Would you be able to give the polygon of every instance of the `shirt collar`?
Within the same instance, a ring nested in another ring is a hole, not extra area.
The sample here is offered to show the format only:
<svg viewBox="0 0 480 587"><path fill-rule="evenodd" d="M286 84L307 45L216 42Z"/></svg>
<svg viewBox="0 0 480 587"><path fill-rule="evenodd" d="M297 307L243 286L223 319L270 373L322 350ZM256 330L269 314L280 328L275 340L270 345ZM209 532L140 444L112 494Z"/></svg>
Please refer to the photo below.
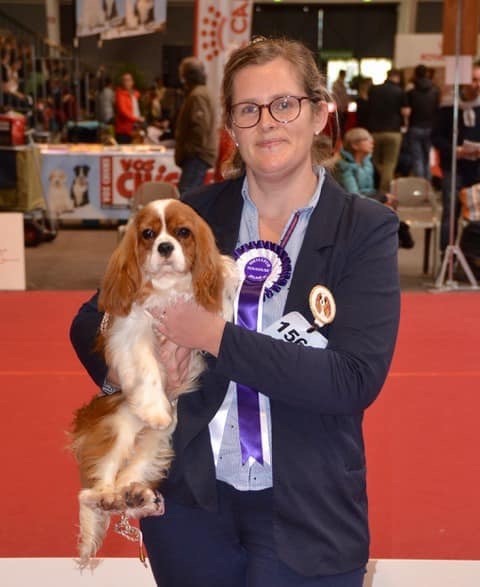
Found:
<svg viewBox="0 0 480 587"><path fill-rule="evenodd" d="M311 197L307 205L294 211L294 212L299 211L300 213L313 210L318 203L320 197L321 191L325 178L325 171L324 167L317 165L319 166L314 166L314 171L318 178L317 185L314 192ZM250 206L254 207L256 210L256 206L251 198L248 187L248 180L246 176L245 176L242 187L241 192L243 198L245 203Z"/></svg>

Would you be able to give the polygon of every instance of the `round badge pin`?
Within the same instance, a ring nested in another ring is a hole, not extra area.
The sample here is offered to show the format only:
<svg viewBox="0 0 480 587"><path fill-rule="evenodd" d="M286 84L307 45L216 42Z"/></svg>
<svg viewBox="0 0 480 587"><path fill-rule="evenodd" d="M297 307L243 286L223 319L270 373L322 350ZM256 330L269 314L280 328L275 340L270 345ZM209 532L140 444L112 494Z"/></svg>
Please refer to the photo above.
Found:
<svg viewBox="0 0 480 587"><path fill-rule="evenodd" d="M314 321L317 326L321 328L326 324L330 323L334 320L336 312L336 304L333 295L327 287L318 284L317 286L313 287L309 296L309 303L311 311L314 317Z"/></svg>

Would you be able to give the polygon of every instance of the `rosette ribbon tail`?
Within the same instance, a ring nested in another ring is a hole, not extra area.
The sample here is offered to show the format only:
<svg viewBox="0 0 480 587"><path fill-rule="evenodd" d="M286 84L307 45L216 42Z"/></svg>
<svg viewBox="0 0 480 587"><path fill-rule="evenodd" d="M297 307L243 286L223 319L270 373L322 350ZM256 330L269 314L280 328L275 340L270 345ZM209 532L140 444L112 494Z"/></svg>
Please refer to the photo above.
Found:
<svg viewBox="0 0 480 587"><path fill-rule="evenodd" d="M235 254L237 265L244 278L238 297L236 312L236 324L251 331L261 331L263 302L265 297L270 298L287 283L291 273L291 262L285 250L280 246L272 242L259 240L250 242L236 249ZM262 430L260 414L260 398L256 390L242 384L237 384L237 397L240 443L242 456L242 464L246 463L251 456L260 464L264 464L262 441Z"/></svg>
<svg viewBox="0 0 480 587"><path fill-rule="evenodd" d="M237 400L242 464L246 463L251 456L259 463L263 465L263 457L261 435L260 410L258 392L247 386L237 383ZM263 283L253 283L245 280L240 291L238 302L237 324L249 330L256 330L257 326L259 304L263 293Z"/></svg>

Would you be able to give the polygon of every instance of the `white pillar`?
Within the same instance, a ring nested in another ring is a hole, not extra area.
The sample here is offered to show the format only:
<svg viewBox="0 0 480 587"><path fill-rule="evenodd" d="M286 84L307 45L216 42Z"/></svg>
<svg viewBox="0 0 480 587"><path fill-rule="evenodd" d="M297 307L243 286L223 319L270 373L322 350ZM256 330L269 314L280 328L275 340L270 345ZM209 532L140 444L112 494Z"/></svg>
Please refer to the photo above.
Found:
<svg viewBox="0 0 480 587"><path fill-rule="evenodd" d="M397 33L410 34L415 33L416 17L418 0L402 0L398 6L398 10Z"/></svg>
<svg viewBox="0 0 480 587"><path fill-rule="evenodd" d="M60 29L59 8L60 0L45 0L46 14L46 39L51 43L50 48L50 56L57 56L58 54L56 47L60 46Z"/></svg>

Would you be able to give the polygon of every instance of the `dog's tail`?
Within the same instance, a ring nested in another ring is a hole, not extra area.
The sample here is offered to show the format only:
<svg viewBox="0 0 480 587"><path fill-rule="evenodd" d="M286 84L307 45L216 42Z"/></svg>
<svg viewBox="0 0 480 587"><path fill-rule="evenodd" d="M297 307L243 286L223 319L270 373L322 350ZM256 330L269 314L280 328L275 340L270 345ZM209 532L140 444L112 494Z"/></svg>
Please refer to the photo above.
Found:
<svg viewBox="0 0 480 587"><path fill-rule="evenodd" d="M108 528L110 520L110 514L92 505L89 501L89 490L81 490L79 496L79 518L80 530L78 540L78 548L79 556L78 565L80 569L88 568L92 568L96 565L92 563L92 559L100 548Z"/></svg>

